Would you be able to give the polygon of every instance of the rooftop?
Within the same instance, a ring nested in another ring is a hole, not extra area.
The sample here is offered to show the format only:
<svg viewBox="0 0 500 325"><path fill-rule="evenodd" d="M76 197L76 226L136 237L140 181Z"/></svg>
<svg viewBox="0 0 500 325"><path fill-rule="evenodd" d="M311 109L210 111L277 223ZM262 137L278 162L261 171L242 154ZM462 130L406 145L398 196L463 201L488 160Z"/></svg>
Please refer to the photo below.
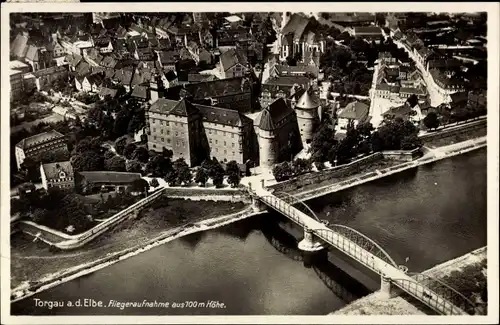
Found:
<svg viewBox="0 0 500 325"><path fill-rule="evenodd" d="M64 138L64 135L54 130L51 130L46 132L35 135L24 139L17 143L16 146L25 150L47 141L62 138Z"/></svg>
<svg viewBox="0 0 500 325"><path fill-rule="evenodd" d="M361 102L357 101L348 104L338 115L339 118L351 119L358 120L358 121L365 120L368 116L369 110L369 106Z"/></svg>
<svg viewBox="0 0 500 325"><path fill-rule="evenodd" d="M271 131L275 130L278 126L280 121L294 112L286 103L282 98L278 98L272 103L264 109L261 112L254 121L254 125L256 125L262 130L267 131Z"/></svg>
<svg viewBox="0 0 500 325"><path fill-rule="evenodd" d="M73 173L73 168L70 162L71 161L64 161L60 162L57 162L45 164L41 165L46 178L49 179L59 178L60 172L63 172L67 175L64 177L73 177L74 171Z"/></svg>
<svg viewBox="0 0 500 325"><path fill-rule="evenodd" d="M142 178L140 173L116 172L110 171L83 171L78 173L87 181L91 183L96 183L119 184L126 184L131 183L136 180Z"/></svg>

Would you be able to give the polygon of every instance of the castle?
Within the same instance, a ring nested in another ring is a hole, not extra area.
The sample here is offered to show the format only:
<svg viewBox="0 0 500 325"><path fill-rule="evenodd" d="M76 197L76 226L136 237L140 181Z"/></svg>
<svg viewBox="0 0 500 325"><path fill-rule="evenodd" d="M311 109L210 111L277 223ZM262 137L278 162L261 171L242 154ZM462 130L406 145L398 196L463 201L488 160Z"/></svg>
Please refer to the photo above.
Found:
<svg viewBox="0 0 500 325"><path fill-rule="evenodd" d="M261 111L254 121L254 128L257 136L259 148L259 165L263 168L269 168L276 163L287 160L292 160L294 156L303 149L303 143L307 143L311 141L315 130L319 122L319 116L318 111L320 107L319 99L311 87L306 90L299 90L293 97L301 96L295 101L288 99L286 101L282 98L277 99Z"/></svg>

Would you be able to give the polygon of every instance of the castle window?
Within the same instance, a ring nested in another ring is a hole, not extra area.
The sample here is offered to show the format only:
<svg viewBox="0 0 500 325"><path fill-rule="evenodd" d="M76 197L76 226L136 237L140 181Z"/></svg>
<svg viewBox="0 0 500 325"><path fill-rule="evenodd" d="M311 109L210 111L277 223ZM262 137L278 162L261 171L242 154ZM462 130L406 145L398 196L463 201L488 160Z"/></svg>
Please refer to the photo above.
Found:
<svg viewBox="0 0 500 325"><path fill-rule="evenodd" d="M170 144L171 142L171 141L168 137L167 139L167 143Z"/></svg>
<svg viewBox="0 0 500 325"><path fill-rule="evenodd" d="M232 148L236 147L235 146L235 143L232 143Z"/></svg>
<svg viewBox="0 0 500 325"><path fill-rule="evenodd" d="M216 138L215 143L216 144L218 144L218 140Z"/></svg>
<svg viewBox="0 0 500 325"><path fill-rule="evenodd" d="M178 136L180 134L177 132L175 132L175 136Z"/></svg>
<svg viewBox="0 0 500 325"><path fill-rule="evenodd" d="M235 154L234 150L232 153L233 157Z"/></svg>
<svg viewBox="0 0 500 325"><path fill-rule="evenodd" d="M157 138L158 137L154 136L154 140L157 140Z"/></svg>
<svg viewBox="0 0 500 325"><path fill-rule="evenodd" d="M163 129L160 129L160 133L163 134Z"/></svg>
<svg viewBox="0 0 500 325"><path fill-rule="evenodd" d="M225 140L224 142L224 146L227 146L227 144Z"/></svg>
<svg viewBox="0 0 500 325"><path fill-rule="evenodd" d="M162 137L161 140L163 142L166 140Z"/></svg>
<svg viewBox="0 0 500 325"><path fill-rule="evenodd" d="M166 132L167 135L170 135L170 131L168 129Z"/></svg>
<svg viewBox="0 0 500 325"><path fill-rule="evenodd" d="M166 126L169 126L169 121L166 121Z"/></svg>

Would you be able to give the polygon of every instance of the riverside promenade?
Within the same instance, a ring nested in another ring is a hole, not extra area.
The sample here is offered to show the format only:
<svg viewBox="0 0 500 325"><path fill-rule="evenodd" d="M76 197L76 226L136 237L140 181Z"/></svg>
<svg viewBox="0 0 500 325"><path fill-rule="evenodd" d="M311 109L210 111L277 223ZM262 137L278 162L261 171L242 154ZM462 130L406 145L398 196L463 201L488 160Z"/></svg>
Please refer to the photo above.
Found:
<svg viewBox="0 0 500 325"><path fill-rule="evenodd" d="M473 139L458 143L433 149L425 147L424 148L427 152L420 158L410 162L404 163L385 169L358 175L341 182L323 186L312 189L297 192L293 193L296 198L305 201L340 191L387 176L394 174L420 166L451 157L482 148L487 147L487 137L484 136L479 138Z"/></svg>

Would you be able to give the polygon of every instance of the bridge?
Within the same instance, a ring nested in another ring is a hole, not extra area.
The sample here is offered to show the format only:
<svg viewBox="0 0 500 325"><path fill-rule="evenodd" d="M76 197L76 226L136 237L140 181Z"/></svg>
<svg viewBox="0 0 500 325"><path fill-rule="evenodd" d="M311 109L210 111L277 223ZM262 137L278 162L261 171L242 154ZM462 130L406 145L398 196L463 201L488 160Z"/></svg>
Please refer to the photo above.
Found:
<svg viewBox="0 0 500 325"><path fill-rule="evenodd" d="M328 246L332 246L381 276L381 292L388 298L394 297L399 292L404 292L415 298L438 313L444 315L469 315L479 313L475 303L445 283L436 279L423 274L409 273L406 267L396 263L385 250L370 238L356 230L346 226L337 224L327 226L325 222L321 221L305 203L289 194L281 192L276 195L264 188L262 181L256 188L252 188L252 184L248 184L254 210L261 211L270 208L280 213L304 229L304 238L298 245L303 252L310 255L324 251ZM296 203L302 205L309 213L308 215L295 207Z"/></svg>

